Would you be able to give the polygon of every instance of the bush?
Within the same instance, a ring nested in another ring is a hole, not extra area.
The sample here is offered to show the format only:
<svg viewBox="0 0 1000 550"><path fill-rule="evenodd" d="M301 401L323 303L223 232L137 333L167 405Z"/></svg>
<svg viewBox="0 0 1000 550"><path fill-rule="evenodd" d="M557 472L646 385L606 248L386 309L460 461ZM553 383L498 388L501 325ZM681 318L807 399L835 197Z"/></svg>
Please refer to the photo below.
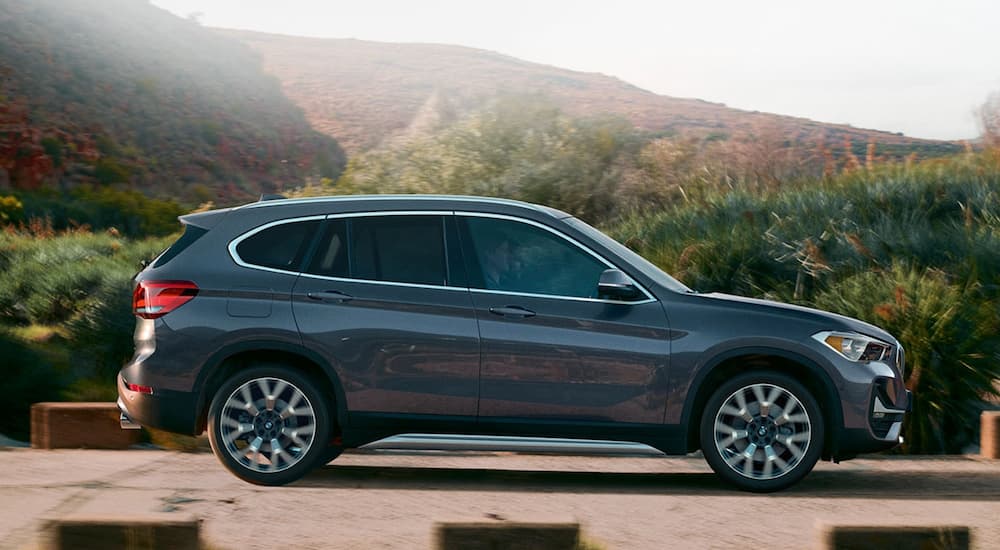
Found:
<svg viewBox="0 0 1000 550"><path fill-rule="evenodd" d="M18 192L17 197L24 205L14 222L23 219L47 219L55 230L64 230L82 226L97 229L115 228L121 234L131 237L163 236L176 232L179 228L177 217L185 213L186 209L174 201L150 198L137 191L108 188L90 188L83 186L70 191L70 201L63 194L50 190L42 190L31 192Z"/></svg>
<svg viewBox="0 0 1000 550"><path fill-rule="evenodd" d="M76 382L70 389L70 398L87 400L98 398L102 387L110 397L115 394L115 375L132 355L135 320L131 307L132 280L130 274L119 271L108 275L80 313L67 323L68 339L74 353L71 375Z"/></svg>
<svg viewBox="0 0 1000 550"><path fill-rule="evenodd" d="M102 300L106 288L121 283L122 278L130 279L140 268L140 261L150 259L169 244L171 238L133 242L110 234L94 234L83 231L74 231L53 237L37 238L27 234L0 233L0 269L4 270L5 284L0 285L0 318L7 324L41 324L46 325L66 323L82 312L87 307Z"/></svg>
<svg viewBox="0 0 1000 550"><path fill-rule="evenodd" d="M978 284L965 287L950 283L943 272L936 270L918 270L897 265L887 272L866 272L848 278L817 296L814 304L818 307L860 319L881 326L898 338L906 350L906 385L915 395L912 414L906 415L904 453L961 453L966 446L976 440L979 414L983 407L983 397L995 391L992 382L1000 377L1000 363L997 356L1000 321L996 303L985 296Z"/></svg>
<svg viewBox="0 0 1000 550"><path fill-rule="evenodd" d="M634 219L612 228L611 234L629 242L694 288L763 295L807 301L841 278L872 269L886 269L899 259L919 267L937 267L962 280L972 278L992 287L1000 270L1000 259L995 252L1000 236L1000 165L984 156L967 156L947 161L935 161L912 167L892 165L859 174L849 174L824 184L780 193L735 192L711 195L701 202Z"/></svg>
<svg viewBox="0 0 1000 550"><path fill-rule="evenodd" d="M0 375L15 401L0 406L0 431L14 437L27 437L29 419L27 411L32 402L61 399L91 401L108 401L116 398L115 374L131 356L134 318L131 312L132 277L140 268L140 261L150 259L172 242L172 237L132 241L107 233L96 234L79 230L54 235L50 228L42 227L36 233L0 232L0 269L4 274L4 284L0 285ZM32 335L20 341L4 332L4 325L30 325L16 330L20 333L45 336L36 340Z"/></svg>
<svg viewBox="0 0 1000 550"><path fill-rule="evenodd" d="M0 331L0 376L2 376L5 397L0 402L0 433L16 439L26 441L30 435L30 407L32 403L58 400L64 383L64 378L44 357L29 346L5 331Z"/></svg>
<svg viewBox="0 0 1000 550"><path fill-rule="evenodd" d="M24 207L20 200L13 196L0 196L0 223L14 223L23 220Z"/></svg>

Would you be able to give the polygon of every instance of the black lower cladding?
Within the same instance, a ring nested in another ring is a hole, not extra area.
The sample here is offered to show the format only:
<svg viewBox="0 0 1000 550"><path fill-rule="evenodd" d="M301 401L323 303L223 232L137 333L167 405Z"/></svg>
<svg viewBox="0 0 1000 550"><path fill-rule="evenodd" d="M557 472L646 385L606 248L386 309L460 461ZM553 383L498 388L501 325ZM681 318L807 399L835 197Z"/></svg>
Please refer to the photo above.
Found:
<svg viewBox="0 0 1000 550"><path fill-rule="evenodd" d="M159 390L152 394L145 394L128 390L125 386L122 378L119 374L118 381L120 401L125 406L127 415L135 422L145 427L183 434L197 435L204 429L198 424L195 412L198 408L198 394L165 390Z"/></svg>
<svg viewBox="0 0 1000 550"><path fill-rule="evenodd" d="M841 430L836 442L835 450L833 458L837 460L846 460L854 457L860 454L877 452L893 448L898 444L898 440L883 440L875 439L871 434L868 429L862 428L848 428Z"/></svg>

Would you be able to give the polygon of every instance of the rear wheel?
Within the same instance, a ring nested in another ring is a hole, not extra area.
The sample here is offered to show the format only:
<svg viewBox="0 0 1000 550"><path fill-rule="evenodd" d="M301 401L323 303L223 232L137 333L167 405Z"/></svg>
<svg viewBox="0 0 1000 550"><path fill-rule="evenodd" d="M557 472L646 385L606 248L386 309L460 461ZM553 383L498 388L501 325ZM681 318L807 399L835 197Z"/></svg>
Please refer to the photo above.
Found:
<svg viewBox="0 0 1000 550"><path fill-rule="evenodd" d="M804 386L791 377L775 372L744 373L726 382L712 394L705 407L700 428L701 447L706 460L717 474L744 490L759 492L777 491L795 484L811 471L820 456L824 439L824 420L816 399Z"/></svg>
<svg viewBox="0 0 1000 550"><path fill-rule="evenodd" d="M245 481L261 485L282 485L303 477L326 456L331 430L331 416L325 400L308 377L284 365L263 365L240 371L222 384L211 403L208 426L211 445L216 456L228 470Z"/></svg>

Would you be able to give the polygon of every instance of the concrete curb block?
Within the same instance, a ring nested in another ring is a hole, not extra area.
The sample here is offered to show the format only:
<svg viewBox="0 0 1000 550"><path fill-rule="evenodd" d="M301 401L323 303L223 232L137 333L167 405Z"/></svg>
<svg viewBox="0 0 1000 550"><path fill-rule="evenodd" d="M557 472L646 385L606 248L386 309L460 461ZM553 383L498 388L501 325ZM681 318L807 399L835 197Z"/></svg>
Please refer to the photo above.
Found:
<svg viewBox="0 0 1000 550"><path fill-rule="evenodd" d="M831 550L881 550L885 549L904 550L969 550L971 540L970 529L966 526L949 525L927 526L885 525L837 525L820 523L818 527L819 535L819 548Z"/></svg>
<svg viewBox="0 0 1000 550"><path fill-rule="evenodd" d="M434 541L433 548L441 550L514 550L574 550L579 547L580 537L580 524L575 522L531 522L509 521L478 521L436 522L434 526Z"/></svg>
<svg viewBox="0 0 1000 550"><path fill-rule="evenodd" d="M104 449L125 449L139 441L140 434L139 430L122 430L119 421L119 411L115 403L96 403L92 402L70 403L36 403L31 406L31 447L38 449L77 448Z"/></svg>
<svg viewBox="0 0 1000 550"><path fill-rule="evenodd" d="M200 520L190 516L169 515L134 516L126 518L118 516L75 516L45 521L42 528L43 548L50 550L62 550L88 548L143 550L197 550L201 548L200 539Z"/></svg>
<svg viewBox="0 0 1000 550"><path fill-rule="evenodd" d="M981 415L981 436L980 440L981 456L985 458L996 459L1000 459L1000 411L983 411Z"/></svg>

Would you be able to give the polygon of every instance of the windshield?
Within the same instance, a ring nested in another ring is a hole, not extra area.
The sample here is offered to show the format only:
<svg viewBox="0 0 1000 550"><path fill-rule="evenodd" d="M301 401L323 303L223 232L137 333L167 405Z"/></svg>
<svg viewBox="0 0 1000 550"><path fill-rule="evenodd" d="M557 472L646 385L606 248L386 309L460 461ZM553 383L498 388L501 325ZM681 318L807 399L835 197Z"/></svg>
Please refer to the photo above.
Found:
<svg viewBox="0 0 1000 550"><path fill-rule="evenodd" d="M563 220L570 225L598 242L624 259L646 276L673 291L689 293L691 289L684 285L632 250L577 218L570 217Z"/></svg>

